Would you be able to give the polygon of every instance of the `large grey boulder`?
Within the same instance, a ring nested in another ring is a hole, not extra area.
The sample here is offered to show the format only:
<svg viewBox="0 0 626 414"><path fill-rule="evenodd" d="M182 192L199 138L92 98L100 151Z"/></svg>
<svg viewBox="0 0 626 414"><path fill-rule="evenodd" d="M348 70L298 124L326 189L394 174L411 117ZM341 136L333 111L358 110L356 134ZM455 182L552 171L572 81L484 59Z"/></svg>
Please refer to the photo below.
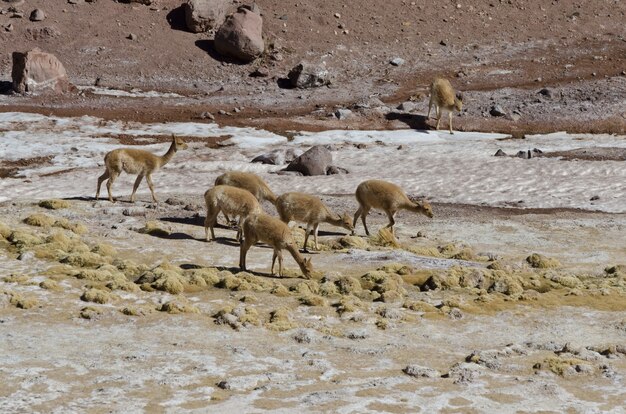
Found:
<svg viewBox="0 0 626 414"><path fill-rule="evenodd" d="M35 48L27 52L13 52L12 56L13 58L12 74L13 88L17 93L36 93L44 91L52 91L57 93L76 92L76 87L69 82L66 71L63 65L54 55L44 52L37 48Z"/></svg>
<svg viewBox="0 0 626 414"><path fill-rule="evenodd" d="M288 75L289 80L292 86L298 88L311 88L323 86L330 84L331 80L330 73L324 64L317 65L305 62L301 62L293 68L292 68Z"/></svg>
<svg viewBox="0 0 626 414"><path fill-rule="evenodd" d="M264 49L264 44L262 33L263 20L259 14L241 6L238 11L227 18L216 34L214 42L215 48L221 55L237 59L244 62L251 62L263 53Z"/></svg>
<svg viewBox="0 0 626 414"><path fill-rule="evenodd" d="M209 30L216 29L223 23L227 12L231 2L226 0L188 0L183 5L185 15L185 19L188 30L195 33L205 32Z"/></svg>
<svg viewBox="0 0 626 414"><path fill-rule="evenodd" d="M332 154L325 146L318 145L311 148L291 162L283 171L296 171L301 173L306 176L322 175L326 175L328 169L332 164Z"/></svg>

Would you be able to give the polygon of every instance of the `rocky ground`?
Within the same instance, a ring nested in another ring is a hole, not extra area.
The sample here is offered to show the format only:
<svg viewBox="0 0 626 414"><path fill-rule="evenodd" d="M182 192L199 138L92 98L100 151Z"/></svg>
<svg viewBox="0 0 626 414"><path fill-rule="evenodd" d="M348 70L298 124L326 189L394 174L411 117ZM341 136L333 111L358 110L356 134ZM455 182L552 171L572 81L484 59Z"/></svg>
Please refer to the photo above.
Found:
<svg viewBox="0 0 626 414"><path fill-rule="evenodd" d="M71 168L46 171L56 156L0 157L0 180L4 180L0 218L0 381L0 412L68 412L106 409L115 412L290 411L347 412L622 412L626 398L625 215L618 205L623 196L617 164L625 159L619 135L626 134L626 7L623 2L534 1L411 1L307 2L260 1L267 52L252 64L233 63L215 52L212 32L196 34L185 31L180 1L158 0L149 5L102 0L58 2L29 0L0 3L0 103L2 110L68 116L99 116L102 130L118 127L105 121L161 122L176 121L263 128L293 140L294 131L432 129L435 123L427 118L427 86L434 76L446 75L465 96L463 113L453 116L454 130L504 133L512 136L496 143L513 155L525 135L559 131L612 134L610 147L585 142L585 146L532 155L557 160L554 164L526 164L530 171L550 171L546 179L510 177L517 185L501 194L502 206L447 203L443 177L434 220L400 212L397 239L378 231L386 221L380 212L370 215L373 237L365 237L359 223L356 236L322 225L321 251L310 254L317 274L305 281L289 257L284 278L269 275L271 251L262 245L251 248L248 274L236 268L239 251L232 228L218 227L216 242L204 242L202 195L185 193L174 178L187 177L194 189L192 155L180 155L191 167L173 166L160 177L169 187L156 207L141 190L138 203L95 201L83 180L95 176L97 149L80 158L70 154ZM77 94L25 96L10 93L11 53L36 47L57 55L80 90ZM326 65L334 77L331 86L313 89L287 88L286 73L302 60ZM365 178L366 154L391 153L389 144L338 145L357 178ZM520 191L537 203L536 186L551 200L573 199L584 208L520 208ZM333 209L354 211L354 199L348 191L323 191L322 197ZM141 136L111 132L107 138L123 146L167 140L147 131ZM58 137L77 136L96 127L80 125L64 132L62 121L48 121ZM213 147L233 135L187 136L188 141ZM0 140L20 131L43 134L28 123L0 131ZM232 151L230 162L246 163L253 150ZM38 178L52 185L35 195L28 189ZM598 182L578 195L577 176ZM32 22L27 16L37 7L46 12L44 21ZM298 186L333 186L327 177L306 185L299 176ZM201 158L206 163L221 163L224 151ZM402 163L409 163L414 146L404 147ZM265 174L281 192L288 185ZM49 201L48 189L68 194ZM75 197L73 188L86 187L90 193ZM249 76L260 67L267 71L267 77ZM479 199L484 184L471 182ZM302 243L304 230L294 227L294 235ZM586 162L594 165L586 170L570 166ZM347 188L345 175L331 178ZM615 213L595 211L609 204ZM216 171L203 172L210 184ZM126 192L129 184L121 181L119 192ZM507 177L491 177L491 186Z"/></svg>

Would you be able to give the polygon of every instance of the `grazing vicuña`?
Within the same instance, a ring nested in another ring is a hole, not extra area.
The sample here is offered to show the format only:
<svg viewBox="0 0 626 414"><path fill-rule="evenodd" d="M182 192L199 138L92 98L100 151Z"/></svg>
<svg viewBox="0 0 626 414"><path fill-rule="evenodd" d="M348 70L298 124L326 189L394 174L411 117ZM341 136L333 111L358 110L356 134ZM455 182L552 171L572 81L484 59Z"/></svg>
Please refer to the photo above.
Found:
<svg viewBox="0 0 626 414"><path fill-rule="evenodd" d="M462 111L462 105L463 97L461 93L456 93L448 80L441 78L436 78L432 83L430 87L430 95L429 108L427 118L429 118L433 104L435 106L437 122L436 127L438 131L443 109L447 110L449 115L449 130L452 135L452 115L454 110L458 111Z"/></svg>
<svg viewBox="0 0 626 414"><path fill-rule="evenodd" d="M403 209L423 214L431 218L433 217L432 209L429 203L425 201L421 202L417 202L411 201L403 190L398 186L392 183L380 180L368 180L359 184L355 194L359 207L354 216L353 226L355 226L360 215L367 235L370 234L366 224L366 216L372 208L385 211L389 219L389 223L386 227L390 229L393 235L393 227L395 223L394 217L397 211Z"/></svg>
<svg viewBox="0 0 626 414"><path fill-rule="evenodd" d="M204 223L206 240L209 241L208 233L210 227L211 236L211 240L215 240L214 228L217 216L221 211L234 217L239 216L237 236L237 240L241 240L241 227L243 220L251 214L257 214L263 212L256 198L249 191L235 187L224 185L218 185L206 191L204 195L207 211L206 219Z"/></svg>
<svg viewBox="0 0 626 414"><path fill-rule="evenodd" d="M275 205L281 220L287 224L292 220L302 222L307 224L306 233L304 243L304 251L307 252L307 242L311 231L314 231L315 250L319 250L317 236L320 223L324 222L353 231L354 227L352 222L352 218L346 213L341 216L330 211L326 205L317 197L303 193L293 192L283 194L276 199Z"/></svg>
<svg viewBox="0 0 626 414"><path fill-rule="evenodd" d="M272 259L271 273L274 274L274 266L277 257L279 264L279 275L283 277L282 266L282 249L287 250L298 264L302 272L306 278L311 278L313 269L311 260L303 258L299 253L297 245L289 227L284 223L278 219L266 214L255 214L249 216L243 223L243 230L244 238L240 248L240 261L239 266L244 272L246 269L246 256L250 247L259 241L267 243L273 248L274 252Z"/></svg>

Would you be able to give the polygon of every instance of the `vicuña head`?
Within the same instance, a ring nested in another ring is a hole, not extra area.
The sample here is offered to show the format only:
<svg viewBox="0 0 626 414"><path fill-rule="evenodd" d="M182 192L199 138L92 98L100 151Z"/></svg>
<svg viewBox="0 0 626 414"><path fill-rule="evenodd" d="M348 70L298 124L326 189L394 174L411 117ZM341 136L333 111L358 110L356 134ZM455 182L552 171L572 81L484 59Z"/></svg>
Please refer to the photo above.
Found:
<svg viewBox="0 0 626 414"><path fill-rule="evenodd" d="M144 176L151 192L153 201L158 202L154 190L152 179L152 174L170 161L178 149L185 149L189 147L182 139L172 135L172 142L167 152L163 156L158 156L148 151L132 148L122 148L113 150L106 154L104 159L105 163L105 171L98 179L97 190L95 198L98 199L102 182L107 181L107 189L110 202L115 201L112 195L112 185L115 180L123 171L129 174L137 174L130 199L131 203L135 201L135 194L140 183Z"/></svg>
<svg viewBox="0 0 626 414"><path fill-rule="evenodd" d="M432 83L430 87L430 95L429 108L427 118L430 118L431 109L435 105L436 116L437 120L436 129L439 129L440 120L444 109L448 111L449 119L449 130L452 135L452 114L454 110L458 111L462 111L463 100L463 96L460 92L456 93L448 80L441 78L436 78Z"/></svg>

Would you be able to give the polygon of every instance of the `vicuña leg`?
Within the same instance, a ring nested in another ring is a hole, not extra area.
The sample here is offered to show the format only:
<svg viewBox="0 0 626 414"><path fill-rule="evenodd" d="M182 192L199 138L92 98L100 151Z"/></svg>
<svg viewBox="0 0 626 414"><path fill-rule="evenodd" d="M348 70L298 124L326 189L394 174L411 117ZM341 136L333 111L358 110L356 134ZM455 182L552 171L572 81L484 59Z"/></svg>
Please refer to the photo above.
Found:
<svg viewBox="0 0 626 414"><path fill-rule="evenodd" d="M133 204L135 201L135 196L137 189L144 177L144 175L140 173L137 177L134 184L132 193L130 199L130 200Z"/></svg>
<svg viewBox="0 0 626 414"><path fill-rule="evenodd" d="M108 168L98 179L96 195L95 194L95 199L98 200L102 183L109 178L109 173Z"/></svg>
<svg viewBox="0 0 626 414"><path fill-rule="evenodd" d="M154 188L151 176L152 175L148 174L146 176L146 180L150 189L154 203L158 203L158 201L156 197L154 192Z"/></svg>
<svg viewBox="0 0 626 414"><path fill-rule="evenodd" d="M115 180L119 175L119 172L112 171L111 170L109 179L107 182L107 189L110 203L111 202L115 202L115 200L112 195L112 186Z"/></svg>

